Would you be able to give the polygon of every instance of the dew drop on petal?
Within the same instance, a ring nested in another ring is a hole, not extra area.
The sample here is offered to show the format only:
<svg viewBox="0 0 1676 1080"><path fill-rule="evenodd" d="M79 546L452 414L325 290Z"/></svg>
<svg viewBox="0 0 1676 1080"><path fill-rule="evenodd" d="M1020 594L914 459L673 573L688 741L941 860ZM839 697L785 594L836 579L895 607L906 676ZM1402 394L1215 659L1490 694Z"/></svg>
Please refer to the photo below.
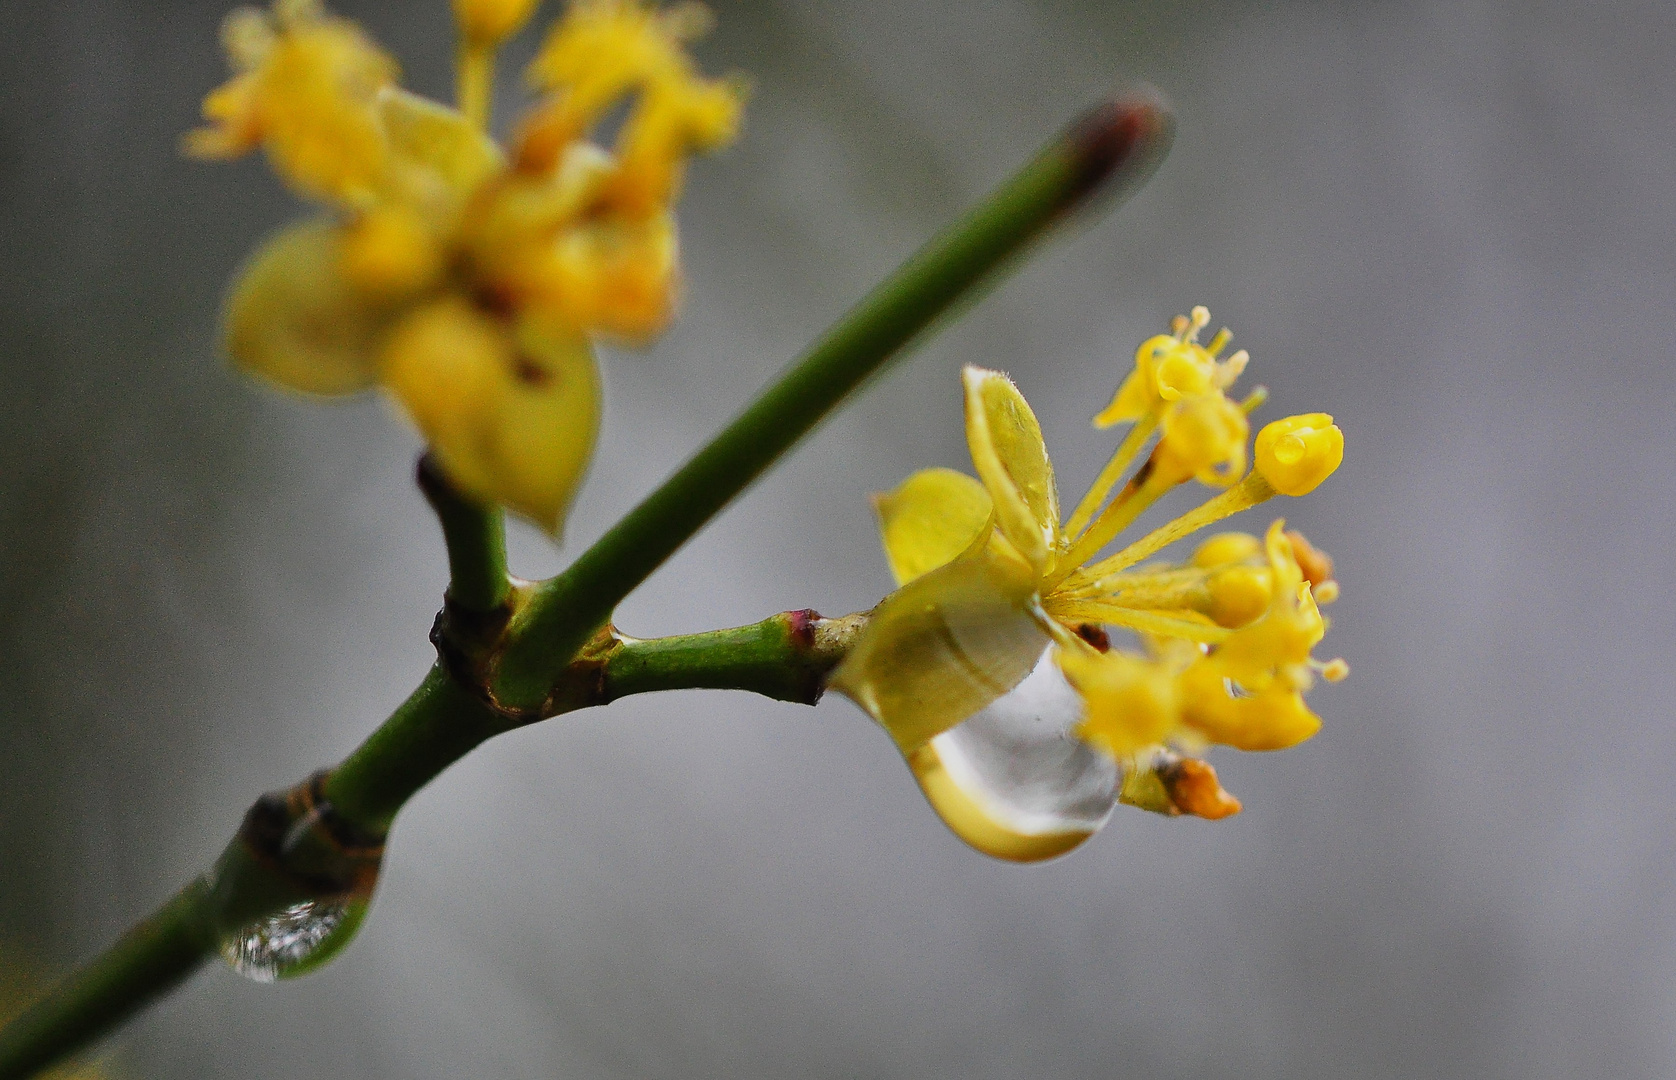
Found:
<svg viewBox="0 0 1676 1080"><path fill-rule="evenodd" d="M1082 713L1081 699L1065 680L1047 651L1030 675L1014 689L910 755L910 762L930 802L954 832L969 844L995 857L1025 862L1051 858L1075 847L1105 824L1116 804L1121 778L1117 763L1071 734Z"/></svg>
<svg viewBox="0 0 1676 1080"><path fill-rule="evenodd" d="M268 918L249 925L225 936L219 946L223 959L236 972L257 982L268 983L302 974L323 964L344 947L355 935L367 910L367 900L358 898L344 898L330 901L310 900L291 906Z"/></svg>

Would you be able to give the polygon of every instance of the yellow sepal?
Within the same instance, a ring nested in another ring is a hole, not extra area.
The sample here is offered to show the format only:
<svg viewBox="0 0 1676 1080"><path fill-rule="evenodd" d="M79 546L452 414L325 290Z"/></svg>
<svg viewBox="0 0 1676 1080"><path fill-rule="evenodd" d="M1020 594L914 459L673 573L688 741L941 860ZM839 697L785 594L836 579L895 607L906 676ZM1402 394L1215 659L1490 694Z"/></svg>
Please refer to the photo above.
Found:
<svg viewBox="0 0 1676 1080"><path fill-rule="evenodd" d="M960 558L913 580L886 598L873 613L868 625L828 683L858 703L886 729L906 754L968 717L1017 685L1034 667L1047 641L1045 633L1026 611L1037 582L1030 568L1017 558L980 540Z"/></svg>
<svg viewBox="0 0 1676 1080"><path fill-rule="evenodd" d="M376 379L378 346L393 309L380 298L353 285L344 274L344 230L330 220L318 219L291 225L267 241L241 270L225 306L224 345L229 355L243 368L290 389L320 395L346 395L370 387Z"/></svg>
<svg viewBox="0 0 1676 1080"><path fill-rule="evenodd" d="M596 440L600 410L598 377L587 340L569 332L545 331L527 322L515 328L456 297L446 297L416 311L394 329L384 355L384 380L428 440L449 478L466 493L518 512L556 536L587 467Z"/></svg>
<svg viewBox="0 0 1676 1080"><path fill-rule="evenodd" d="M961 371L965 393L965 424L969 451L975 467L994 504L997 525L1004 536L1040 575L1057 549L1059 533L1059 504L1053 469L1034 413L1014 384L1003 373L968 365Z"/></svg>
<svg viewBox="0 0 1676 1080"><path fill-rule="evenodd" d="M952 561L969 548L980 532L990 527L993 504L983 484L969 476L947 468L931 468L915 473L891 492L873 496L873 505L879 521L882 542L897 584L902 585Z"/></svg>
<svg viewBox="0 0 1676 1080"><path fill-rule="evenodd" d="M505 168L504 156L496 143L457 110L392 86L381 93L378 100L380 120L388 141L395 181L403 190L396 193L406 201L440 210L456 208L485 181Z"/></svg>

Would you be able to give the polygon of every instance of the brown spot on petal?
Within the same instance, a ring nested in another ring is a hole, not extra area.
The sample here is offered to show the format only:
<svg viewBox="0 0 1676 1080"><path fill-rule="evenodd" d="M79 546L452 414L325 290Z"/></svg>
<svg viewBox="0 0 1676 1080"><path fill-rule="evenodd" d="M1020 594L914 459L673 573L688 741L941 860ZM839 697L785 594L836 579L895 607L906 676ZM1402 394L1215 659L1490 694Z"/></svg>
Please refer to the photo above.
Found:
<svg viewBox="0 0 1676 1080"><path fill-rule="evenodd" d="M553 379L552 374L537 365L521 353L514 357L514 373L518 380L526 385L539 388L547 386Z"/></svg>

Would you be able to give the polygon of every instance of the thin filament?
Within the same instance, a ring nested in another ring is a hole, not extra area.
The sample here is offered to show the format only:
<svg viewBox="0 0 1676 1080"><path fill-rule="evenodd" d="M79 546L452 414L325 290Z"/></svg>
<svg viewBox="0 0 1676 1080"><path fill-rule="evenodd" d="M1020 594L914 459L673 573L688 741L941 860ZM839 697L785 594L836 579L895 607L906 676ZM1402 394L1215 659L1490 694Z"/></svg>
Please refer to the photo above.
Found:
<svg viewBox="0 0 1676 1080"><path fill-rule="evenodd" d="M457 59L457 104L462 114L480 131L486 131L489 125L494 79L494 46L465 40L461 43Z"/></svg>
<svg viewBox="0 0 1676 1080"><path fill-rule="evenodd" d="M1066 525L1065 535L1078 537L1092 519L1122 474L1126 472L1157 425L1157 415L1149 414L1135 422L1088 492L1079 503Z"/></svg>
<svg viewBox="0 0 1676 1080"><path fill-rule="evenodd" d="M1150 533L1106 559L1085 568L1085 572L1092 577L1099 578L1127 568L1149 557L1175 541L1240 511L1265 501L1276 492L1258 472L1253 471L1238 485L1214 497L1195 509Z"/></svg>
<svg viewBox="0 0 1676 1080"><path fill-rule="evenodd" d="M1158 483L1154 472L1143 476L1139 475L1131 480L1089 529L1060 561L1056 572L1049 579L1048 586L1057 585L1131 524L1174 484Z"/></svg>

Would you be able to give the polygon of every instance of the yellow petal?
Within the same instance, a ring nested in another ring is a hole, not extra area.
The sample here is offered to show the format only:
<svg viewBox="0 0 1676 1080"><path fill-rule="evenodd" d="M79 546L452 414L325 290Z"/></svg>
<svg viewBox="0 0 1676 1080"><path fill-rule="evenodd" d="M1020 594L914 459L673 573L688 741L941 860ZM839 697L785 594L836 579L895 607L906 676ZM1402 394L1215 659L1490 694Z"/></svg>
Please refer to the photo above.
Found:
<svg viewBox="0 0 1676 1080"><path fill-rule="evenodd" d="M1277 680L1254 694L1235 698L1230 692L1227 681L1214 665L1194 664L1182 677L1181 684L1185 701L1184 714L1186 722L1211 741L1248 751L1284 749L1309 739L1320 729L1322 719L1307 707L1301 693Z"/></svg>
<svg viewBox="0 0 1676 1080"><path fill-rule="evenodd" d="M240 273L225 308L225 349L241 367L291 389L327 396L352 393L372 385L376 378L378 346L390 315L390 307L349 283L343 272L343 231L330 221L316 220L289 226L262 246Z"/></svg>
<svg viewBox="0 0 1676 1080"><path fill-rule="evenodd" d="M1095 427L1104 429L1123 422L1131 422L1140 419L1155 407L1146 371L1137 368L1129 373L1114 395L1112 401L1092 419Z"/></svg>
<svg viewBox="0 0 1676 1080"><path fill-rule="evenodd" d="M519 512L556 536L589 462L598 431L599 389L596 367L587 343L581 336L523 325L516 331L457 297L448 297L413 313L395 329L385 353L384 379L430 442L448 477L469 494Z"/></svg>
<svg viewBox="0 0 1676 1080"><path fill-rule="evenodd" d="M1085 741L1120 759L1165 741L1180 723L1181 707L1173 675L1160 663L1116 651L1100 653L1059 649L1056 654L1062 672L1085 701L1085 716L1077 734Z"/></svg>
<svg viewBox="0 0 1676 1080"><path fill-rule="evenodd" d="M1033 668L1047 640L1044 632L1024 610L1035 589L1035 574L1019 561L988 546L976 546L967 555L915 579L884 600L829 683L858 703L891 734L905 754L965 719L1017 685Z"/></svg>
<svg viewBox="0 0 1676 1080"><path fill-rule="evenodd" d="M1025 399L1005 374L968 365L963 371L967 440L974 465L993 501L998 526L1005 537L1040 574L1059 541L1059 506L1053 471L1037 420Z"/></svg>
<svg viewBox="0 0 1676 1080"><path fill-rule="evenodd" d="M419 177L435 179L456 201L463 201L479 184L505 167L503 155L495 143L457 111L401 89L386 88L379 97L380 115L396 168L404 173L409 183L420 182Z"/></svg>
<svg viewBox="0 0 1676 1080"><path fill-rule="evenodd" d="M873 497L873 505L879 520L882 541L895 579L900 586L948 563L967 550L982 531L989 528L993 505L981 482L951 469L934 468L916 472L891 492Z"/></svg>

